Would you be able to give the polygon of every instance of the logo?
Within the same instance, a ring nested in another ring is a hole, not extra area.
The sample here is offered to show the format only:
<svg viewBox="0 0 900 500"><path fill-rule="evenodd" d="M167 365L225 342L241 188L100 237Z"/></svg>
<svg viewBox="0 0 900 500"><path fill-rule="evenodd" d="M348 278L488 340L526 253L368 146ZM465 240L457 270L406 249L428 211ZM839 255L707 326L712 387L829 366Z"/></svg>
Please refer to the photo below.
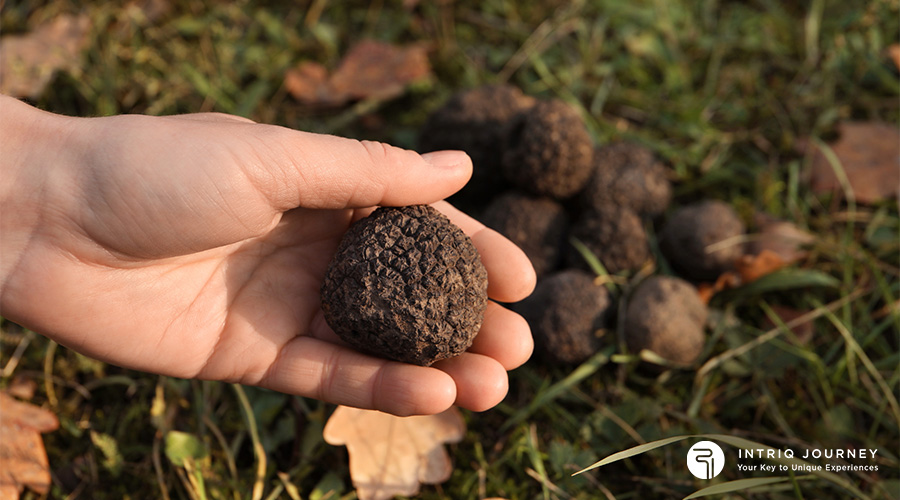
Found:
<svg viewBox="0 0 900 500"><path fill-rule="evenodd" d="M687 464L688 468L693 475L700 479L710 479L715 477L723 470L725 462L724 453L722 449L715 443L711 441L701 441L694 444L687 453Z"/></svg>

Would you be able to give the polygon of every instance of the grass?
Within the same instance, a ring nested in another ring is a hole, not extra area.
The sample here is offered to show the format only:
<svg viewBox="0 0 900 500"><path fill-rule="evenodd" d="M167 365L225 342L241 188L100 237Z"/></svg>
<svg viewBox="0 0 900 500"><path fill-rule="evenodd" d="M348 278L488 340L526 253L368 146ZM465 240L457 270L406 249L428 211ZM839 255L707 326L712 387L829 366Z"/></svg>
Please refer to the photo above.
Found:
<svg viewBox="0 0 900 500"><path fill-rule="evenodd" d="M862 207L809 193L802 179L807 160L794 149L801 136L829 138L840 120L883 120L897 125L900 79L884 51L900 37L897 2L670 0L523 2L504 0L441 2L305 2L291 9L278 2L171 0L169 12L154 22L123 2L6 1L0 19L3 33L23 32L63 12L87 11L94 25L81 71L58 75L35 104L55 112L83 115L220 111L293 127L413 146L422 120L455 90L487 82L510 81L532 95L561 98L579 107L598 141L624 137L648 145L675 169L677 204L708 196L727 200L748 220L756 209L790 220L817 235L810 255L800 265L804 280L789 275L764 288L738 290L714 300L716 322L701 360L693 370L648 370L614 344L578 368L549 368L535 361L512 373L510 395L498 408L483 414L467 413L468 432L463 442L450 447L455 469L446 484L424 487L421 498L681 498L712 483L693 479L683 467L688 444L673 444L576 476L571 474L607 456L639 444L678 435L725 434L781 448L877 447L878 472L840 472L840 477L871 498L889 498L900 490L900 415L896 400L900 381L900 219L895 202ZM55 475L51 498L353 498L345 449L324 444L321 432L332 405L248 387L165 378L121 369L90 360L4 321L0 346L1 388L18 378L37 382L35 401L58 414L62 429L44 436ZM411 88L400 100L334 109L311 109L295 104L281 84L284 70L305 59L333 67L353 41L369 37L400 43L425 40L431 44L434 79ZM815 476L728 494L723 498L847 498L849 491ZM813 340L800 344L772 311L778 305L809 312L797 321L813 323ZM753 476L729 466L714 483ZM617 294L627 293L635 279L614 276ZM734 463L736 450L726 447L726 459Z"/></svg>

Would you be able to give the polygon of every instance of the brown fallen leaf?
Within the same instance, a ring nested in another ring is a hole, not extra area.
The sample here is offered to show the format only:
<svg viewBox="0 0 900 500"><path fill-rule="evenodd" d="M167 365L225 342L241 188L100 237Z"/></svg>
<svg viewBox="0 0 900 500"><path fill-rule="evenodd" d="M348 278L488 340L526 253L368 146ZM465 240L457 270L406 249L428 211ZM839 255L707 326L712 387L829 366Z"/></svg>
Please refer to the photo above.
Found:
<svg viewBox="0 0 900 500"><path fill-rule="evenodd" d="M732 271L726 271L720 275L714 283L699 283L697 286L697 290L702 302L708 305L714 295L722 291L738 287L741 283L739 275Z"/></svg>
<svg viewBox="0 0 900 500"><path fill-rule="evenodd" d="M37 385L37 384L32 378L16 375L6 388L6 392L8 395L16 397L23 400L29 400L33 398Z"/></svg>
<svg viewBox="0 0 900 500"><path fill-rule="evenodd" d="M350 458L350 474L360 500L386 500L398 495L409 496L417 494L421 483L436 484L448 479L452 471L450 457L442 444L460 442L465 432L465 423L458 409L452 408L438 415L426 416L400 417L380 412L339 406L328 420L323 433L325 441L333 445L346 445Z"/></svg>
<svg viewBox="0 0 900 500"><path fill-rule="evenodd" d="M788 265L779 255L769 250L764 250L756 255L745 255L736 260L735 269L739 277L740 284L745 284L750 283L764 276L772 273Z"/></svg>
<svg viewBox="0 0 900 500"><path fill-rule="evenodd" d="M350 49L338 66L330 75L323 66L312 62L304 62L285 73L285 87L295 99L310 105L339 106L355 100L370 99L387 100L400 96L409 84L430 77L431 69L427 54L427 46L423 44L400 46L365 39Z"/></svg>
<svg viewBox="0 0 900 500"><path fill-rule="evenodd" d="M4 392L0 392L0 492L3 498L18 498L20 492L26 487L44 495L48 493L51 482L48 458L40 434L58 429L59 424L58 419L53 413L28 403L18 401Z"/></svg>
<svg viewBox="0 0 900 500"><path fill-rule="evenodd" d="M816 240L812 234L801 229L791 222L775 219L768 215L760 213L755 216L755 223L758 228L756 238L751 242L749 250L750 254L759 254L764 251L770 251L782 258L787 265L806 257L807 251L803 248Z"/></svg>
<svg viewBox="0 0 900 500"><path fill-rule="evenodd" d="M62 15L26 34L6 36L0 39L0 92L11 96L36 98L41 94L56 72L61 70L72 71L80 66L79 56L87 44L91 23L87 14L77 15Z"/></svg>
<svg viewBox="0 0 900 500"><path fill-rule="evenodd" d="M829 145L846 177L855 200L863 204L871 204L900 195L900 129L891 124L876 122L845 122L838 126L839 138ZM842 193L841 183L827 154L819 147L810 141L804 149L811 149L812 158L809 174L810 189L816 193Z"/></svg>
<svg viewBox="0 0 900 500"><path fill-rule="evenodd" d="M900 44L892 44L887 48L888 55L891 59L899 71L900 69Z"/></svg>
<svg viewBox="0 0 900 500"><path fill-rule="evenodd" d="M734 271L727 271L721 274L714 283L700 283L697 287L701 300L707 305L714 295L723 291L733 289L752 282L764 276L773 273L789 264L783 258L774 252L764 248L759 254L745 254L735 260Z"/></svg>

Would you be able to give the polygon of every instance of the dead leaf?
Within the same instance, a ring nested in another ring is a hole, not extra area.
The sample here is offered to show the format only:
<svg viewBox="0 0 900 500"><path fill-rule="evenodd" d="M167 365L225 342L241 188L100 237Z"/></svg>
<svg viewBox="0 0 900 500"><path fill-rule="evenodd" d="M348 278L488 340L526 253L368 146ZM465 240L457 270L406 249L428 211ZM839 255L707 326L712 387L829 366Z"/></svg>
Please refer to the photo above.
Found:
<svg viewBox="0 0 900 500"><path fill-rule="evenodd" d="M350 474L360 500L386 500L398 495L409 496L417 494L421 483L436 484L448 479L452 471L450 458L442 443L460 442L465 432L465 423L458 409L452 408L438 415L426 416L400 417L380 412L339 406L328 420L323 433L325 441L333 445L346 445L350 458Z"/></svg>
<svg viewBox="0 0 900 500"><path fill-rule="evenodd" d="M333 73L328 75L326 69L317 63L305 62L285 74L285 86L294 98L311 105L339 106L355 100L368 99L388 100L400 96L409 84L429 77L431 73L426 44L399 46L365 39L350 49Z"/></svg>
<svg viewBox="0 0 900 500"><path fill-rule="evenodd" d="M700 283L697 288L701 299L704 303L708 304L714 295L723 291L733 289L752 282L764 276L772 273L784 267L788 264L783 258L774 252L764 248L758 255L748 254L743 255L736 260L734 266L735 270L722 273L714 283Z"/></svg>
<svg viewBox="0 0 900 500"><path fill-rule="evenodd" d="M899 71L900 69L900 44L893 44L888 47L888 55L891 59Z"/></svg>
<svg viewBox="0 0 900 500"><path fill-rule="evenodd" d="M29 400L33 398L37 385L35 381L32 378L16 375L9 384L6 389L7 394L23 400Z"/></svg>
<svg viewBox="0 0 900 500"><path fill-rule="evenodd" d="M91 24L87 14L77 15L60 15L52 21L37 28L28 34L7 36L0 39L0 92L17 97L38 97L58 70L72 71L80 66L79 56L86 45Z"/></svg>
<svg viewBox="0 0 900 500"><path fill-rule="evenodd" d="M764 250L756 255L745 255L739 258L735 264L735 268L739 277L740 284L745 284L750 283L764 276L772 273L786 266L786 262L777 254L768 250Z"/></svg>
<svg viewBox="0 0 900 500"><path fill-rule="evenodd" d="M0 392L0 455L0 491L4 498L18 498L19 493L26 487L44 495L48 493L51 482L48 458L40 434L58 429L59 424L58 419L53 413L28 403L18 401L4 392Z"/></svg>
<svg viewBox="0 0 900 500"><path fill-rule="evenodd" d="M871 204L890 198L897 198L900 193L900 129L888 123L872 122L846 122L838 126L839 138L829 146L844 172L855 200L863 204ZM818 146L812 146L813 154L809 175L810 188L816 193L842 193L841 183L828 156Z"/></svg>
<svg viewBox="0 0 900 500"><path fill-rule="evenodd" d="M775 219L768 215L760 213L756 215L755 222L759 232L750 245L750 253L759 254L764 251L769 251L779 256L787 264L795 262L805 257L807 253L804 247L812 243L815 239L812 234L799 228L794 223Z"/></svg>
<svg viewBox="0 0 900 500"><path fill-rule="evenodd" d="M738 287L741 283L739 275L731 271L726 271L720 275L714 283L702 283L698 284L697 289L699 295L702 301L706 304L708 304L714 295L722 291Z"/></svg>

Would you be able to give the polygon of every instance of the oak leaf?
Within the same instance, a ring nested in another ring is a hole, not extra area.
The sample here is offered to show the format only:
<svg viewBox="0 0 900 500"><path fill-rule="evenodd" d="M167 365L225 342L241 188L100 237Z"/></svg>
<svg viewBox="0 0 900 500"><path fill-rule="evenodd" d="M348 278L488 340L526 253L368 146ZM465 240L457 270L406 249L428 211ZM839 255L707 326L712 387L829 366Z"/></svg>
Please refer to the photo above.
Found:
<svg viewBox="0 0 900 500"><path fill-rule="evenodd" d="M465 424L459 410L452 408L440 414L427 416L400 417L380 412L339 406L328 420L323 433L325 441L333 445L346 445L350 459L350 474L360 500L386 500L398 495L411 496L419 493L420 483L437 484L448 479L452 471L450 457L442 444L459 442L465 434Z"/></svg>
<svg viewBox="0 0 900 500"><path fill-rule="evenodd" d="M4 392L0 392L0 498L18 498L19 493L26 487L44 495L48 493L51 482L48 458L40 434L58 429L59 421L53 413L31 404L18 401Z"/></svg>
<svg viewBox="0 0 900 500"><path fill-rule="evenodd" d="M79 56L87 44L91 24L88 15L62 15L26 34L5 36L0 41L0 93L18 97L38 98L56 72L61 70L71 71L79 68Z"/></svg>
<svg viewBox="0 0 900 500"><path fill-rule="evenodd" d="M816 193L842 193L842 182L835 170L840 169L845 177L852 195L857 202L864 204L876 203L889 198L897 198L900 193L900 129L891 124L878 122L845 122L838 126L839 138L828 146L829 151L818 145L812 146L812 159L809 172L809 181L811 190ZM801 149L809 149L808 142Z"/></svg>
<svg viewBox="0 0 900 500"><path fill-rule="evenodd" d="M325 67L313 62L304 62L285 73L285 87L294 98L309 105L340 106L352 101L367 99L388 100L401 95L409 84L428 78L432 74L427 54L427 46L423 44L413 44L401 46L370 40L364 40L353 46L343 58L336 69L330 75Z"/></svg>

